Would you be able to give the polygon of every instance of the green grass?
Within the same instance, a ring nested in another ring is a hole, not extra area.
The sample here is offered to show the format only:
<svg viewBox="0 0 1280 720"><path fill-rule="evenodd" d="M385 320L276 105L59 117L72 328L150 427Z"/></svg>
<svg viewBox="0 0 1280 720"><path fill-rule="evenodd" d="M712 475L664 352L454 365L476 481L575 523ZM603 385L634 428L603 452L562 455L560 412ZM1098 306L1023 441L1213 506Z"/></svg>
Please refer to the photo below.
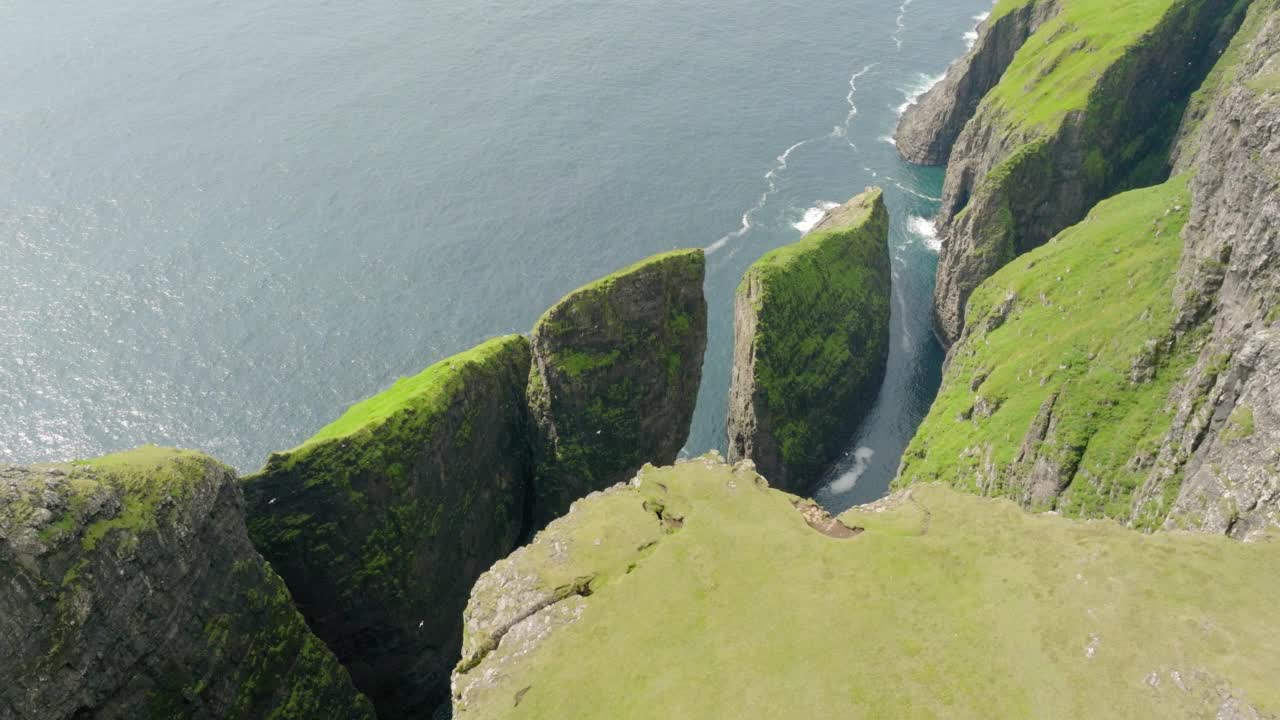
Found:
<svg viewBox="0 0 1280 720"><path fill-rule="evenodd" d="M1246 405L1241 405L1234 410L1228 420L1228 426L1221 432L1220 439L1225 442L1246 439L1252 437L1256 430L1255 416L1252 408Z"/></svg>
<svg viewBox="0 0 1280 720"><path fill-rule="evenodd" d="M563 717L619 720L659 718L1199 718L1220 684L1265 712L1280 712L1280 650L1264 627L1280 585L1280 543L1239 544L1223 538L1173 533L1145 536L1107 521L1084 522L1024 513L1010 502L963 495L933 484L915 487L912 501L888 512L845 516L868 531L853 539L835 540L812 531L792 507L793 497L757 486L747 474L701 460L645 473L641 486L579 504L578 512L553 527L558 548L516 560L553 583L593 577L590 597L572 599L582 607L579 619L554 631L530 652L517 655L505 644L459 684L466 702L456 717L488 720ZM655 497L680 505L683 529L658 535L656 516L637 510ZM491 667L500 668L494 686L468 686Z"/></svg>
<svg viewBox="0 0 1280 720"><path fill-rule="evenodd" d="M1166 12L1185 0L1131 0L1119 3L1108 0L1061 0L1058 14L1045 22L1016 55L1000 81L984 101L996 107L1011 124L1024 128L1037 127L1047 132L1054 131L1069 112L1085 109L1104 72L1118 61L1161 21ZM1001 2L993 12L994 19L1026 2Z"/></svg>
<svg viewBox="0 0 1280 720"><path fill-rule="evenodd" d="M98 520L85 527L81 536L82 547L87 551L93 551L100 541L114 530L124 530L135 535L156 526L158 506L168 499L180 499L186 497L195 485L202 480L210 462L209 458L201 453L149 445L132 450L74 463L70 485L74 494L70 500L72 517L84 510L84 499L107 486L118 492L121 504L120 511L113 517ZM79 521L65 515L54 526L70 530Z"/></svg>
<svg viewBox="0 0 1280 720"><path fill-rule="evenodd" d="M1171 291L1181 252L1180 232L1190 209L1186 178L1180 176L1161 186L1126 193L1099 204L1084 221L1002 269L975 291L968 305L969 333L955 349L938 397L905 454L899 484L922 481L946 481L974 492L1020 496L1029 467L1014 463L1025 438L1047 399L1058 397L1052 408L1056 424L1050 439L1035 450L1067 470L1073 479L1056 508L1074 516L1129 518L1132 495L1146 474L1129 460L1153 451L1170 422L1171 408L1166 406L1171 388L1194 359L1194 336L1170 346L1174 316ZM1132 370L1139 357L1154 368L1154 376L1133 383ZM998 319L1008 300L1007 320Z"/></svg>
<svg viewBox="0 0 1280 720"><path fill-rule="evenodd" d="M429 413L444 411L461 381L461 377L456 371L456 367L473 364L487 364L505 351L508 343L518 336L506 336L490 340L462 353L450 357L429 367L417 375L397 380L389 389L353 405L338 419L323 427L300 447L351 435L363 428L380 423L410 407Z"/></svg>

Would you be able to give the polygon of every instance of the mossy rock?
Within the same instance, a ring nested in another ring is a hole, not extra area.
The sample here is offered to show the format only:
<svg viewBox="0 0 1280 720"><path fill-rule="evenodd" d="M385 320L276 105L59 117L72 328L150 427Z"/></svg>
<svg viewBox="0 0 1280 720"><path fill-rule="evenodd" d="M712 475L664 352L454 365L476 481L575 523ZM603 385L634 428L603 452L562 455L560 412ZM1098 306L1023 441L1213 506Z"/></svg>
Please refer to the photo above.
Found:
<svg viewBox="0 0 1280 720"><path fill-rule="evenodd" d="M199 453L149 447L83 462L35 466L0 466L0 608L0 715L22 720L65 718L349 719L374 717L373 709L328 648L310 632L284 584L253 548L245 528L243 500L230 469Z"/></svg>
<svg viewBox="0 0 1280 720"><path fill-rule="evenodd" d="M528 396L536 428L533 527L540 527L566 510L571 502L591 492L627 480L645 463L671 463L686 442L700 383L706 339L707 310L703 292L705 260L702 250L681 250L654 256L572 292L542 316L532 334L533 366L529 375Z"/></svg>
<svg viewBox="0 0 1280 720"><path fill-rule="evenodd" d="M492 340L440 363L355 406L297 449L273 455L260 472L243 480L253 541L285 579L314 631L331 646L384 718L427 716L447 695L448 675L461 641L458 621L472 583L492 562L511 551L523 530L527 509L531 464L525 384L531 367L528 342L520 336Z"/></svg>
<svg viewBox="0 0 1280 720"><path fill-rule="evenodd" d="M1177 533L1142 535L1113 523L1028 514L1007 500L981 498L926 483L845 515L833 526L851 530L833 537L831 519L815 522L811 505L768 486L748 465L728 466L710 457L643 472L634 483L581 501L534 542L500 563L477 583L467 615L467 638L478 650L455 674L454 716L460 720L712 718L1145 718L1268 717L1280 711L1280 649L1261 628L1274 616L1273 599L1280 590L1280 542L1244 544L1217 537Z"/></svg>
<svg viewBox="0 0 1280 720"><path fill-rule="evenodd" d="M735 298L735 351L728 423L730 460L750 458L775 487L805 492L846 448L862 419L870 411L884 376L889 346L890 294L890 261L888 247L888 215L880 189L865 192L835 211L799 242L770 252L747 269Z"/></svg>

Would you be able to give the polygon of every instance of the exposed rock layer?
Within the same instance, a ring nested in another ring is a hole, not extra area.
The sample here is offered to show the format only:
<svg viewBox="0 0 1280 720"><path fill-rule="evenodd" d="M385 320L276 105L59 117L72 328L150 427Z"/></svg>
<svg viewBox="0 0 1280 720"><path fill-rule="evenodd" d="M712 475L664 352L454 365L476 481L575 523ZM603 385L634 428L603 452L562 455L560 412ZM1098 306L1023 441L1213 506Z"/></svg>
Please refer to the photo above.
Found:
<svg viewBox="0 0 1280 720"><path fill-rule="evenodd" d="M1032 0L979 25L977 39L972 48L949 68L941 81L905 110L895 133L895 144L903 158L909 162L926 165L945 165L954 145L965 125L973 116L983 98L998 82L1020 48L1045 20L1058 10L1056 0Z"/></svg>
<svg viewBox="0 0 1280 720"><path fill-rule="evenodd" d="M573 292L545 313L532 333L533 366L529 379L529 401L536 429L533 527L540 527L567 510L571 501L630 478L645 462L672 463L686 441L698 393L705 347L707 310L703 292L705 259L701 250L683 250L653 257Z"/></svg>
<svg viewBox="0 0 1280 720"><path fill-rule="evenodd" d="M512 336L491 341L447 360L359 405L302 447L272 457L261 472L244 480L253 541L287 582L312 629L328 643L385 719L428 716L441 699L461 640L460 615L474 579L514 547L523 530L531 466L525 389L530 363L528 344L523 337Z"/></svg>
<svg viewBox="0 0 1280 720"><path fill-rule="evenodd" d="M735 296L735 347L727 426L730 460L751 459L774 486L803 493L836 460L873 404L884 376L889 338L890 259L888 253L888 216L880 190L868 190L832 212L800 242L768 253L747 270Z"/></svg>
<svg viewBox="0 0 1280 720"><path fill-rule="evenodd" d="M354 689L347 671L307 628L283 583L251 545L244 524L243 501L231 470L198 453L145 448L74 465L0 466L0 678L0 717L24 720L146 718L344 720L375 717L370 703Z"/></svg>
<svg viewBox="0 0 1280 720"><path fill-rule="evenodd" d="M1092 18L1097 27L1078 24L1067 9L1043 22L1019 53L1020 75L1005 77L987 97L957 138L950 154L938 222L943 241L935 293L934 322L940 341L949 346L957 340L963 327L965 306L974 288L1006 263L1080 220L1097 201L1124 189L1159 181L1166 170L1166 159L1186 101L1210 68L1219 26L1233 18L1231 0L1179 0L1170 4L1149 30L1097 70L1081 107L1056 112L1045 109L1057 102L1052 94L1042 96L1040 89L1015 87L1030 73L1037 88L1054 88L1060 67L1069 73L1074 66L1059 54L1087 57L1112 31L1103 20ZM1060 46L1074 37L1074 46Z"/></svg>
<svg viewBox="0 0 1280 720"><path fill-rule="evenodd" d="M1207 327L1209 336L1193 368L1171 400L1176 410L1172 427L1156 454L1156 465L1144 491L1151 502L1182 478L1169 527L1192 527L1249 539L1280 523L1280 2L1261 0L1252 4L1248 21L1224 62L1229 64L1199 133L1190 136L1181 154L1194 169L1191 215L1184 235L1185 247L1176 297L1182 328Z"/></svg>

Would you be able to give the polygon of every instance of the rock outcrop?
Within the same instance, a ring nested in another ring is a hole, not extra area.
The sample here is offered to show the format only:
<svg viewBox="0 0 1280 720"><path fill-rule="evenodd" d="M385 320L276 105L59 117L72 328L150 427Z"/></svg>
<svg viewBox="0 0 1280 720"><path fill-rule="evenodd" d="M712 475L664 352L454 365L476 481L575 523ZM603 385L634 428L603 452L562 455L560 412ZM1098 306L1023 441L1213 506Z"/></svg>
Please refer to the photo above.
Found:
<svg viewBox="0 0 1280 720"><path fill-rule="evenodd" d="M1168 155L1188 98L1211 68L1224 26L1239 21L1232 0L1146 0L1125 6L1123 13L1100 13L1079 0L1060 0L1058 12L1044 20L1018 51L999 82L987 94L952 146L937 224L943 241L935 293L935 330L947 347L960 338L968 295L999 268L1080 220L1095 203L1120 191L1161 181L1167 174Z"/></svg>
<svg viewBox="0 0 1280 720"><path fill-rule="evenodd" d="M1191 184L1192 210L1184 235L1185 245L1176 294L1180 327L1189 332L1207 328L1208 338L1188 374L1170 401L1175 410L1172 426L1153 455L1155 465L1140 498L1146 505L1160 505L1177 493L1168 527L1188 527L1249 540L1280 524L1280 1L1260 0L1252 4L1247 21L1218 70L1212 99L1198 132L1189 133L1178 155L1195 171Z"/></svg>
<svg viewBox="0 0 1280 720"><path fill-rule="evenodd" d="M698 392L706 342L706 304L703 293L705 259L701 250L683 250L655 256L572 292L542 316L532 334L533 367L529 377L529 401L536 430L533 528L540 527L567 510L573 500L630 478L644 463L672 463L686 441Z"/></svg>
<svg viewBox="0 0 1280 720"><path fill-rule="evenodd" d="M260 472L242 481L250 510L250 530L254 543L284 578L312 629L331 647L384 719L427 717L446 696L448 677L461 641L460 616L473 581L496 560L512 550L524 530L530 491L531 463L525 386L531 365L528 341L509 335L443 361L356 406L297 449L273 455Z"/></svg>
<svg viewBox="0 0 1280 720"><path fill-rule="evenodd" d="M972 48L948 69L943 79L904 111L895 133L895 144L903 158L909 162L925 165L945 165L950 156L952 149L964 126L974 115L982 99L997 84L1023 44L1046 20L1058 11L1058 0L1028 0L1019 4L1006 3L997 9L1001 14L991 16L979 25L977 38Z"/></svg>
<svg viewBox="0 0 1280 720"><path fill-rule="evenodd" d="M287 588L251 545L244 523L244 504L232 471L201 454L149 447L85 462L34 466L0 466L0 678L0 717L22 720L145 718L347 720L375 717L370 702L356 691L346 670L313 634L295 608Z"/></svg>
<svg viewBox="0 0 1280 720"><path fill-rule="evenodd" d="M890 305L890 261L888 251L888 215L880 190L867 191L832 212L801 241L768 253L747 270L735 297L735 348L727 427L730 460L751 459L775 487L804 493L839 456L873 404L884 375L888 352Z"/></svg>
<svg viewBox="0 0 1280 720"><path fill-rule="evenodd" d="M747 462L730 467L711 455L666 468L645 468L631 483L589 497L478 580L465 616L466 650L453 680L455 718L594 718L969 717L1263 718L1280 713L1280 652L1257 622L1274 614L1272 599L1280 587L1280 543L1245 544L1188 534L1140 535L1109 522L1088 523L1023 512L1014 505L925 484L834 520L811 521L811 505L770 487Z"/></svg>

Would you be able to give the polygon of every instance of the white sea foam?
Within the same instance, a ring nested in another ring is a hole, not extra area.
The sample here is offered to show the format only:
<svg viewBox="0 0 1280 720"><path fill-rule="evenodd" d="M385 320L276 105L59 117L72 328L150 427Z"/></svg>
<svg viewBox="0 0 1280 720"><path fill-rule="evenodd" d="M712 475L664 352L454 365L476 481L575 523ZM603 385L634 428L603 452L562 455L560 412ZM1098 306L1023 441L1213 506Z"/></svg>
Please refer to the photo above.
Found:
<svg viewBox="0 0 1280 720"><path fill-rule="evenodd" d="M854 463L852 467L830 483L827 487L828 491L834 494L843 494L853 489L859 479L865 472L871 458L875 455L874 450L868 447L861 446L854 453Z"/></svg>
<svg viewBox="0 0 1280 720"><path fill-rule="evenodd" d="M888 144L896 147L896 141L894 137L890 135L885 135L878 138L879 140Z"/></svg>
<svg viewBox="0 0 1280 720"><path fill-rule="evenodd" d="M857 90L857 81L876 67L880 63L871 63L852 74L848 82L848 91L846 95L846 102L849 108L843 125L834 128L830 136L838 138L845 138L850 146L856 150L856 145L851 141L847 140L851 125L858 113L855 97Z"/></svg>
<svg viewBox="0 0 1280 720"><path fill-rule="evenodd" d="M765 174L766 188L754 205L742 214L738 229L723 236L705 248L704 252L708 254L714 253L725 247L729 242L743 237L753 228L755 215L765 208L769 200L777 192L779 174L786 170L792 153L806 145L829 137L844 138L848 144L856 150L856 146L848 138L849 129L858 112L854 99L857 89L857 81L876 67L879 63L870 63L851 75L846 100L849 108L843 125L833 127L832 132L825 136L808 138L795 143L778 156L772 168ZM910 4L911 0L905 0L904 6ZM821 220L820 216L814 223Z"/></svg>
<svg viewBox="0 0 1280 720"><path fill-rule="evenodd" d="M792 227L798 230L803 234L810 232L817 224L821 222L828 212L832 209L839 207L838 203L823 201L805 211L801 219L792 223Z"/></svg>
<svg viewBox="0 0 1280 720"><path fill-rule="evenodd" d="M978 29L984 21L990 17L990 12L983 12L973 17L975 24L974 28L964 34L964 38L966 42L967 49L972 50L977 41L979 36Z"/></svg>
<svg viewBox="0 0 1280 720"><path fill-rule="evenodd" d="M904 102L896 108L897 114L902 115L909 108L917 103L921 97L945 78L945 73L931 76L918 72L916 82L902 90L904 94Z"/></svg>
<svg viewBox="0 0 1280 720"><path fill-rule="evenodd" d="M938 236L936 224L931 220L921 217L912 215L908 217L907 226L908 231L920 238L928 248L934 252L939 252L941 249L941 242Z"/></svg>
<svg viewBox="0 0 1280 720"><path fill-rule="evenodd" d="M901 52L902 46L901 36L905 29L905 22L907 11L913 0L902 0L899 7L897 16L895 20L896 28L892 35L897 50Z"/></svg>
<svg viewBox="0 0 1280 720"><path fill-rule="evenodd" d="M739 229L722 237L704 249L705 254L712 254L721 249L731 241L742 237L752 229L754 215L765 207L770 197L776 192L778 175L787 168L791 153L818 138L810 138L793 144L777 157L774 165L764 176L768 187L761 195L756 204L742 214Z"/></svg>

